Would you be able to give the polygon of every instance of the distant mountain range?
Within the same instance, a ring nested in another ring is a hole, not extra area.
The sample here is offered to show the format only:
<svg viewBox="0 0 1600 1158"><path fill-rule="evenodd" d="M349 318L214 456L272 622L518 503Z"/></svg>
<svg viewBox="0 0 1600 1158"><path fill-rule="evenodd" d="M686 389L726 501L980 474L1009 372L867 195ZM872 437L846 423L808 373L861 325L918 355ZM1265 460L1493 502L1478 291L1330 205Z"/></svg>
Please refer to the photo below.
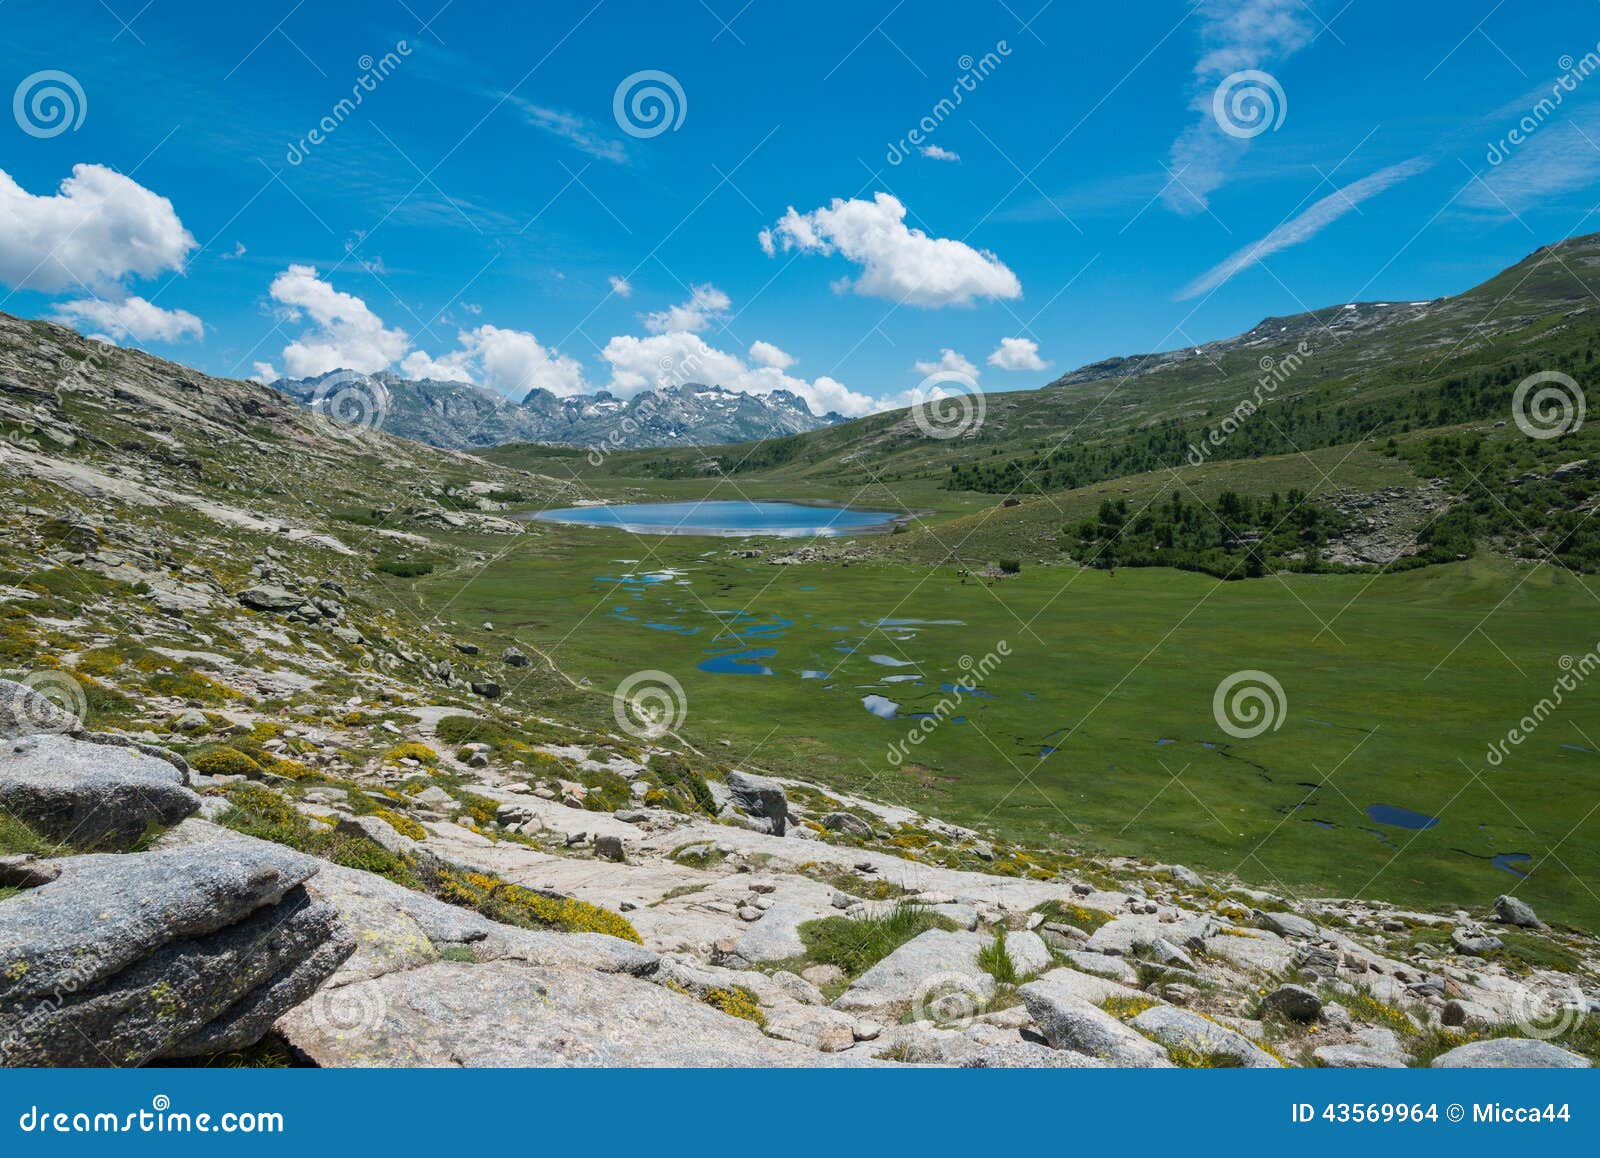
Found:
<svg viewBox="0 0 1600 1158"><path fill-rule="evenodd" d="M466 382L406 379L387 371L365 376L337 369L319 377L277 380L272 387L307 406L328 410L328 400L344 389L384 399L381 428L386 432L441 447L465 450L526 441L614 449L717 445L760 440L806 432L846 421L835 412L816 417L802 398L783 389L759 396L696 383L648 390L626 400L607 392L563 397L537 387L519 402ZM334 404L330 409L338 417L343 407ZM370 412L365 402L352 410Z"/></svg>

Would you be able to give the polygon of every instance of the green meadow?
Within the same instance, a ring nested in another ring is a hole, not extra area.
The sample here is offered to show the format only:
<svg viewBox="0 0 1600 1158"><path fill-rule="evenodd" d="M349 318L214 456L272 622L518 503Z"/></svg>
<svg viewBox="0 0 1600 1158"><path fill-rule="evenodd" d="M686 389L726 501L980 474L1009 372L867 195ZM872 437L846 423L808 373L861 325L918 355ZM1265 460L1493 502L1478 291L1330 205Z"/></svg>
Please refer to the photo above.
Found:
<svg viewBox="0 0 1600 1158"><path fill-rule="evenodd" d="M1024 840L1187 863L1293 896L1367 895L1404 904L1481 906L1513 885L1548 918L1593 927L1600 918L1600 855L1586 811L1600 786L1600 687L1580 686L1496 767L1486 752L1552 691L1564 656L1576 658L1600 645L1595 578L1486 558L1392 575L1277 575L1234 583L1165 569L1103 571L1027 563L1018 576L987 580L947 567L895 563L885 551L859 563L769 564L796 543L658 536L544 525L478 571L436 573L418 583L418 594L459 624L496 623L489 647L511 638L544 651L571 679L591 681L575 699L595 721L611 718L610 690L631 673L657 669L682 684L687 712L679 732L712 760L814 779ZM1285 707L1273 726L1248 739L1227 734L1213 712L1218 683L1239 670L1264 671L1281 685ZM1405 810L1438 821L1422 829L1373 820L1372 805ZM891 749L924 725L916 713L936 714L921 744ZM986 669L975 694L940 691ZM754 545L768 554L751 560L732 553Z"/></svg>

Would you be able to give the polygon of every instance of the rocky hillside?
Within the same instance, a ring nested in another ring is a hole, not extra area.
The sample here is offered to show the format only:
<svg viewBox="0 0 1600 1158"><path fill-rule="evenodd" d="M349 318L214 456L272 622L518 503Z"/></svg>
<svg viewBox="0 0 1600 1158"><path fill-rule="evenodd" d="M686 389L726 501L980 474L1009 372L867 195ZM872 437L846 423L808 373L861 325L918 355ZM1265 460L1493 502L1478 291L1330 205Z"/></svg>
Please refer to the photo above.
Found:
<svg viewBox="0 0 1600 1158"><path fill-rule="evenodd" d="M1600 943L1590 932L1550 927L1510 896L1451 913L1401 911L1376 899L1289 899L1168 864L1019 846L915 812L772 776L616 723L609 692L570 679L505 624L461 627L417 604L403 578L429 568L469 583L480 561L542 531L505 517L509 507L561 498L561 482L331 421L258 384L217 380L50 325L0 318L0 831L0 1061L10 1065L592 1065L1339 1066L1592 1064Z"/></svg>
<svg viewBox="0 0 1600 1158"><path fill-rule="evenodd" d="M805 432L845 421L834 412L816 417L801 398L785 390L757 395L694 383L647 390L625 400L604 391L564 398L537 387L518 403L471 383L406 379L385 371L368 376L340 369L314 378L278 380L272 387L307 406L360 425L377 426L390 433L441 447L467 449L526 441L606 450L711 445L766 439Z"/></svg>

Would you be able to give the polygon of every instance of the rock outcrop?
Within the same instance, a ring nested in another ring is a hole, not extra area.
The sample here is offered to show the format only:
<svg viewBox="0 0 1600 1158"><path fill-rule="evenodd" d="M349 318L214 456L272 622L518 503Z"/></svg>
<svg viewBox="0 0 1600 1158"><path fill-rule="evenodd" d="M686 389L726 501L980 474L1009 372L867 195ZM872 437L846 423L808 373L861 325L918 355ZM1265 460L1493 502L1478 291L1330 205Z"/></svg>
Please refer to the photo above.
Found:
<svg viewBox="0 0 1600 1158"><path fill-rule="evenodd" d="M192 1056L239 1048L259 1040L277 1017L305 1000L355 948L332 906L311 900L304 887L320 862L263 841L142 853L86 855L59 860L55 878L0 904L0 1051L8 1065L131 1066L162 1057Z"/></svg>
<svg viewBox="0 0 1600 1158"><path fill-rule="evenodd" d="M123 849L137 841L151 825L167 827L199 810L200 798L186 786L184 773L173 764L133 748L93 742L69 735L44 733L0 741L0 808L26 822L42 835L77 847Z"/></svg>

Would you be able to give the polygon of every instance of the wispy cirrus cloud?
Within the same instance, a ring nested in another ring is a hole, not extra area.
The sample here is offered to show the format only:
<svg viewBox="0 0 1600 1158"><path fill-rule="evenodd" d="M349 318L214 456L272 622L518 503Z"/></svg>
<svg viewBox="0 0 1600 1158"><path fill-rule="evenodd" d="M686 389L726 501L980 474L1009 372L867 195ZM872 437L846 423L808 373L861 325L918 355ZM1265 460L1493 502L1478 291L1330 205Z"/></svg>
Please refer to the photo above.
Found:
<svg viewBox="0 0 1600 1158"><path fill-rule="evenodd" d="M587 155L616 164L625 164L628 160L628 154L622 141L607 134L592 122L579 115L543 106L519 97L509 95L505 98L520 111L529 124L566 142Z"/></svg>
<svg viewBox="0 0 1600 1158"><path fill-rule="evenodd" d="M1591 189L1600 178L1600 107L1591 106L1571 112L1565 121L1544 126L1507 154L1502 162L1487 169L1461 194L1460 205L1518 215L1578 189Z"/></svg>
<svg viewBox="0 0 1600 1158"><path fill-rule="evenodd" d="M1202 55L1194 67L1194 90L1190 106L1197 118L1174 142L1170 151L1170 168L1175 177L1161 194L1168 207L1181 214L1192 214L1207 209L1209 195L1225 183L1235 163L1250 146L1249 138L1224 132L1213 112L1213 98L1220 84L1231 75L1246 70L1268 70L1277 66L1314 39L1313 14L1308 6L1316 0L1212 0L1200 6Z"/></svg>
<svg viewBox="0 0 1600 1158"><path fill-rule="evenodd" d="M1304 211L1271 231L1264 237L1236 251L1226 259L1184 287L1176 296L1177 300L1186 300L1208 293L1241 272L1259 263L1273 254L1308 241L1362 203L1430 167L1432 162L1425 158L1419 157L1387 167L1338 189L1317 201Z"/></svg>

